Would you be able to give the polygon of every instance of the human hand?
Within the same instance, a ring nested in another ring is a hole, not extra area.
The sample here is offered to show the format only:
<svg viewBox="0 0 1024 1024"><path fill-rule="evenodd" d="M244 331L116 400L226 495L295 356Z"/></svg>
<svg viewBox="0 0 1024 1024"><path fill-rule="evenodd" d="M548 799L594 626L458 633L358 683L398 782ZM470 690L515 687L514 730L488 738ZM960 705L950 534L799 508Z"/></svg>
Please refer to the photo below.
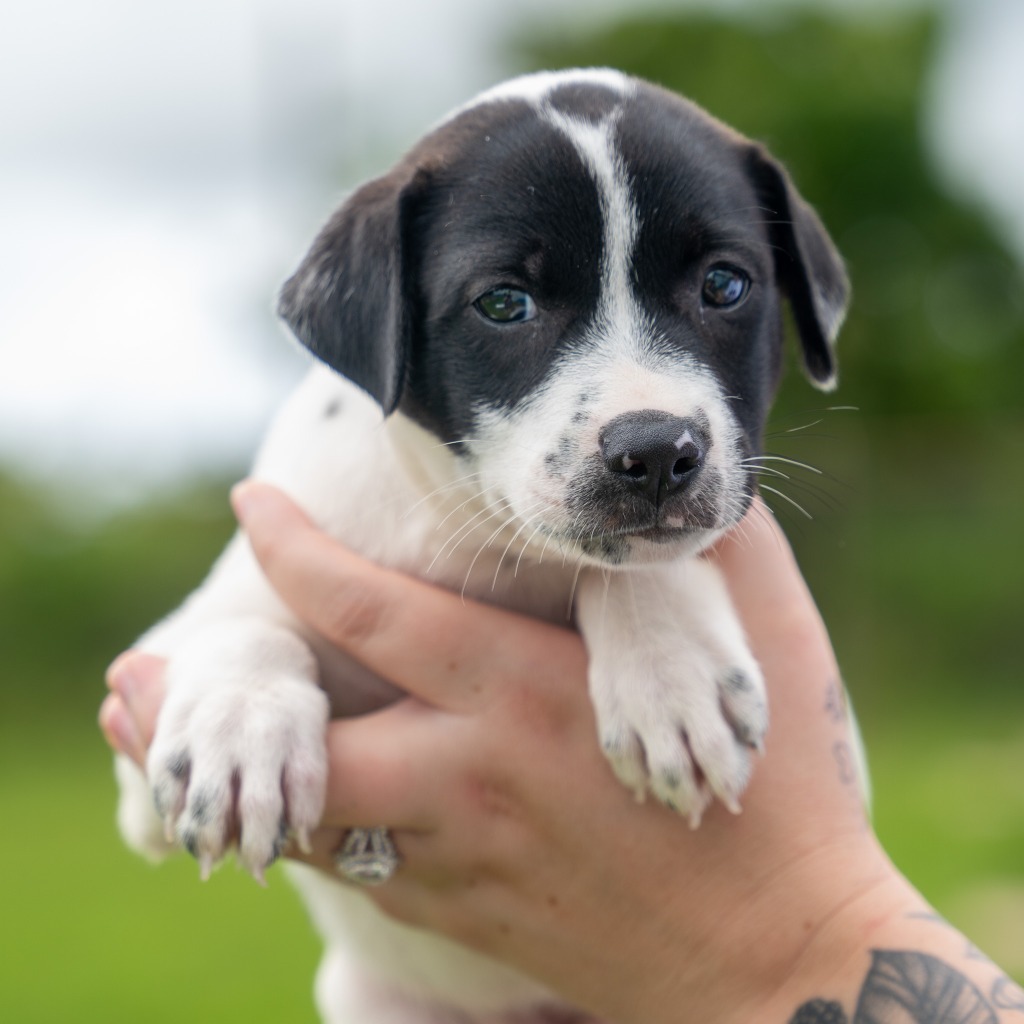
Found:
<svg viewBox="0 0 1024 1024"><path fill-rule="evenodd" d="M581 1006L622 1021L667 1021L666 1008L687 1004L690 1019L748 1020L809 950L829 946L826 927L846 906L893 882L894 873L870 836L853 770L851 739L831 647L784 539L762 508L715 551L768 682L774 725L738 819L716 806L696 834L675 814L656 804L639 805L616 782L598 749L586 685L586 652L575 633L472 602L367 563L317 531L296 507L269 487L248 484L237 493L237 508L266 574L298 616L412 696L379 713L330 725L331 778L325 816L308 860L327 871L348 827L387 825L401 853L403 865L386 885L368 892L388 914L415 925L435 930L524 970ZM113 744L142 763L160 701L160 663L135 654L116 663L101 721Z"/></svg>

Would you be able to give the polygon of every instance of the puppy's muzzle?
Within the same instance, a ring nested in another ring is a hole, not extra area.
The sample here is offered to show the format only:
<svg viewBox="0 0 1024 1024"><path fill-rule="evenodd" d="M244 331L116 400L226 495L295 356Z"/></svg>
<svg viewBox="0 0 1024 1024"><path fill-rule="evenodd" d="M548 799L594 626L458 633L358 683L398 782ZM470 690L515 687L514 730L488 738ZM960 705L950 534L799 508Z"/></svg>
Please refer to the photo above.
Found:
<svg viewBox="0 0 1024 1024"><path fill-rule="evenodd" d="M694 420L654 410L644 410L620 415L606 425L599 438L601 453L606 468L656 507L660 507L669 497L683 492L693 484L703 468L708 446L702 431Z"/></svg>

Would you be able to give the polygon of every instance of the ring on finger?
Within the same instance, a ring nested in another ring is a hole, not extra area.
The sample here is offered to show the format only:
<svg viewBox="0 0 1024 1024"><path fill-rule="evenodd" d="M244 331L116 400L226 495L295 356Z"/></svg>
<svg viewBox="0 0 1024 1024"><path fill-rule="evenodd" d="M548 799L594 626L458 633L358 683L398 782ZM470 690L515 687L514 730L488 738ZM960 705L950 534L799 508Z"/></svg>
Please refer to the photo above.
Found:
<svg viewBox="0 0 1024 1024"><path fill-rule="evenodd" d="M384 884L393 876L400 864L400 858L393 840L385 827L380 826L371 828L352 828L347 832L341 845L334 855L334 863L337 870L347 881L364 886L375 886Z"/></svg>

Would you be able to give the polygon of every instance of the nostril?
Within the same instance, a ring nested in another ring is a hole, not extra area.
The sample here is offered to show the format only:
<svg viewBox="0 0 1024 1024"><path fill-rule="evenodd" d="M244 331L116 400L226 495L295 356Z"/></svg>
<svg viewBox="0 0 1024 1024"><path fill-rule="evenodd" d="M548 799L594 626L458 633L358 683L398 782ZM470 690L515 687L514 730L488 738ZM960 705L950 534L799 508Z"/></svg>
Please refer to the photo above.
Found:
<svg viewBox="0 0 1024 1024"><path fill-rule="evenodd" d="M672 473L675 478L679 479L700 468L703 461L703 454L696 444L688 441L681 449L677 458L672 467Z"/></svg>

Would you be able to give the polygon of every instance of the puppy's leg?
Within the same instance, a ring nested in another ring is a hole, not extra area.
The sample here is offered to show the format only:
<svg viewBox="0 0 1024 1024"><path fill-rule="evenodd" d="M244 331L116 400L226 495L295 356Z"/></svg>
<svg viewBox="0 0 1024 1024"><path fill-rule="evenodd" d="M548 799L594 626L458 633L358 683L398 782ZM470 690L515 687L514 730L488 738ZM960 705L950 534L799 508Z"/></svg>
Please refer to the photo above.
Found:
<svg viewBox="0 0 1024 1024"><path fill-rule="evenodd" d="M154 804L164 826L164 845L178 842L200 860L204 876L235 840L243 863L258 879L279 853L289 830L298 833L300 840L318 823L322 809L326 777L325 733L329 710L328 699L317 684L317 664L305 642L285 627L257 617L216 620L176 645L166 671L167 691L147 760L147 774ZM152 816L144 817L138 807L139 787L129 774L119 817L128 842L150 854L163 852L154 832Z"/></svg>
<svg viewBox="0 0 1024 1024"><path fill-rule="evenodd" d="M603 747L618 777L641 797L649 790L662 801L684 813L695 827L713 795L735 811L751 772L751 751L761 749L767 725L767 705L762 675L749 650L718 570L701 559L621 573L591 573L581 579L577 597L578 620L590 654L590 687Z"/></svg>
<svg viewBox="0 0 1024 1024"><path fill-rule="evenodd" d="M159 861L175 848L175 844L167 840L163 821L156 812L151 789L144 773L127 756L119 755L115 758L115 774L119 787L117 822L121 835L128 846L152 861Z"/></svg>

